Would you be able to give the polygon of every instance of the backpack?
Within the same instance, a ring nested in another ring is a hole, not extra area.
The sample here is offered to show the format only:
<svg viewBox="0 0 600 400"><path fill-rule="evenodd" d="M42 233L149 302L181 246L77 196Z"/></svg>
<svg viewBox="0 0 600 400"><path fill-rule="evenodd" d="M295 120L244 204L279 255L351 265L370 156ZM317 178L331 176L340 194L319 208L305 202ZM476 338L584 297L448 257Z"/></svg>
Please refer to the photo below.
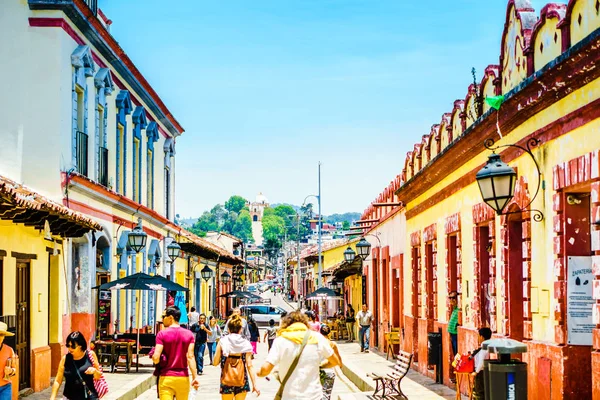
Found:
<svg viewBox="0 0 600 400"><path fill-rule="evenodd" d="M223 366L221 374L221 383L226 386L239 387L244 386L245 382L245 363L243 359L244 355L235 356L230 354L225 360Z"/></svg>

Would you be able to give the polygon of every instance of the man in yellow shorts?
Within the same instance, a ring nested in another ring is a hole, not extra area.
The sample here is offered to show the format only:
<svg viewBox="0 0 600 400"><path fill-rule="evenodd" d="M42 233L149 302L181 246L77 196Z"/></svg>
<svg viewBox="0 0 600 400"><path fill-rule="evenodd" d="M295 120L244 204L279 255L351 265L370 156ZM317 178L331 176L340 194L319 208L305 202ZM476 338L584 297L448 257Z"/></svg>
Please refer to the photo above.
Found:
<svg viewBox="0 0 600 400"><path fill-rule="evenodd" d="M154 364L160 364L160 374L158 384L158 391L160 400L187 399L189 394L190 386L188 367L192 374L192 380L191 384L196 390L199 386L199 383L194 353L194 347L195 339L194 335L191 331L180 326L179 322L181 315L181 311L176 307L168 307L162 315L163 325L167 328L157 333L155 351L152 357ZM161 363L161 356L164 352L163 360Z"/></svg>

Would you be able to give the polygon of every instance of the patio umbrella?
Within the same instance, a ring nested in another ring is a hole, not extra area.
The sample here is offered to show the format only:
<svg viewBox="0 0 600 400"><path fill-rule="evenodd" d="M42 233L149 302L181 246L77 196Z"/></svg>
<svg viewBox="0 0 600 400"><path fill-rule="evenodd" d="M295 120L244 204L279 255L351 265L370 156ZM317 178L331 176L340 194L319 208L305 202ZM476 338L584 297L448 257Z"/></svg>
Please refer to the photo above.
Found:
<svg viewBox="0 0 600 400"><path fill-rule="evenodd" d="M107 290L134 290L138 291L143 290L160 291L175 291L179 292L188 291L190 290L159 275L152 276L144 273L138 273L119 279L94 287L94 289ZM138 371L139 365L139 302L138 300L136 309L137 319L136 323L137 329L136 362L136 372ZM187 317L186 314L182 312Z"/></svg>
<svg viewBox="0 0 600 400"><path fill-rule="evenodd" d="M306 296L306 299L338 299L342 297L338 294L338 293L331 289L324 287L322 287L311 293Z"/></svg>

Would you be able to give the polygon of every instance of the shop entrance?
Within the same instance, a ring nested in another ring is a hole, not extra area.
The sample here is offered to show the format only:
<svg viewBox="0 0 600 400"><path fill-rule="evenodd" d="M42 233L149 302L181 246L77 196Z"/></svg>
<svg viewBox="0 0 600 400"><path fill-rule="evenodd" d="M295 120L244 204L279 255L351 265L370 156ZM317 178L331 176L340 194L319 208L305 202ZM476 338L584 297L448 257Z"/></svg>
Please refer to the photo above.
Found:
<svg viewBox="0 0 600 400"><path fill-rule="evenodd" d="M16 297L16 314L17 318L16 331L16 352L19 358L19 391L30 386L30 345L29 341L30 323L29 301L30 297L30 262L17 262Z"/></svg>

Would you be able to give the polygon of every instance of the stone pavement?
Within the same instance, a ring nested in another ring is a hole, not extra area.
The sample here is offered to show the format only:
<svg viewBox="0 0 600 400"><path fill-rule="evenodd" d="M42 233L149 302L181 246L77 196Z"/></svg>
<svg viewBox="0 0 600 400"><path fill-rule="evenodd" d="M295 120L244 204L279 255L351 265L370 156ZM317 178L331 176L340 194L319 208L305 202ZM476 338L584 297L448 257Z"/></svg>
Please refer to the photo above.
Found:
<svg viewBox="0 0 600 400"><path fill-rule="evenodd" d="M121 371L113 373L105 372L104 375L109 387L109 393L102 400L128 400L135 399L150 388L154 383L154 379L152 375L153 368L140 368L138 373L133 369L129 374ZM48 400L51 395L51 387L43 391L31 394L25 397L19 397L28 400ZM146 364L150 363L149 358L140 358L140 364ZM62 391L64 387L64 382L59 392L57 399L62 399Z"/></svg>
<svg viewBox="0 0 600 400"><path fill-rule="evenodd" d="M374 398L371 396L376 385L373 379L368 377L366 373L376 373L382 375L389 373L394 364L391 360L386 360L384 354L383 356L373 352L365 353L361 353L358 343L348 343L339 341L338 347L343 360L343 371L347 378L359 388L362 393L344 394L338 398L342 400ZM411 369L406 377L402 380L401 387L404 394L410 399L429 400L456 399L456 392L447 386L435 383L432 379L426 377ZM466 400L466 396L461 397Z"/></svg>
<svg viewBox="0 0 600 400"><path fill-rule="evenodd" d="M215 367L211 365L206 365L200 378L200 388L197 397L198 400L220 400L221 396L219 393L220 371L220 367ZM334 385L334 394L333 398L336 399L340 396L354 393L358 393L358 389L344 376L339 368L337 370L338 376ZM273 400L279 387L279 383L271 376L270 382L264 378L257 378L257 386L261 392L260 399L269 400ZM267 354L267 344L262 342L258 344L258 353L253 361L253 366L256 372L263 363ZM138 399L149 400L156 400L156 386L153 386L151 389L141 395ZM256 395L252 393L247 396L248 399L256 398ZM205 357L205 361L208 362L208 352ZM261 340L264 333L261 329Z"/></svg>

